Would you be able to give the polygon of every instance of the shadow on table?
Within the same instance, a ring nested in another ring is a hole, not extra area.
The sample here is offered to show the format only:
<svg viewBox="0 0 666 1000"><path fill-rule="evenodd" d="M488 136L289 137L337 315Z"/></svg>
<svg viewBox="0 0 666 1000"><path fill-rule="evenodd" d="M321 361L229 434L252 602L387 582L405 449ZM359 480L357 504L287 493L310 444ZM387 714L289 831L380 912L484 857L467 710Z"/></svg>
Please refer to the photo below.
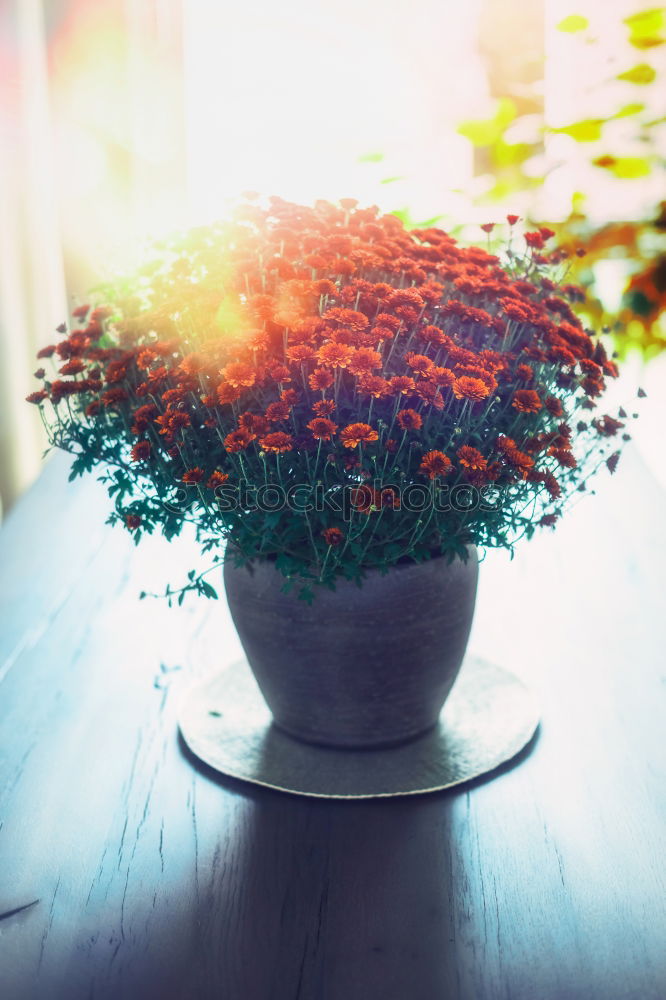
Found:
<svg viewBox="0 0 666 1000"><path fill-rule="evenodd" d="M237 826L213 890L201 901L196 923L201 932L201 994L250 1000L308 998L319 1000L429 1000L444 996L474 997L474 949L478 928L466 924L470 873L460 844L469 841L470 793L506 776L527 758L538 741L538 731L522 752L494 772L458 788L426 795L355 801L323 800L282 793L226 778L199 762L181 740L181 751L198 773L243 798Z"/></svg>

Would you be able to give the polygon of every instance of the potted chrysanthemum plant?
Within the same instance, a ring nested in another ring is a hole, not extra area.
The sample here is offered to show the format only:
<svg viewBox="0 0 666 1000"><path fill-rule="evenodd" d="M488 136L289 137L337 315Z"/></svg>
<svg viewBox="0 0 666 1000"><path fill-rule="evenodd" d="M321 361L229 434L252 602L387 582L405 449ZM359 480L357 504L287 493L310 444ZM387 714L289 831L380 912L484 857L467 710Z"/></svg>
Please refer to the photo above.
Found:
<svg viewBox="0 0 666 1000"><path fill-rule="evenodd" d="M557 521L568 499L603 461L614 470L625 413L613 418L597 410L606 380L618 374L600 339L584 327L575 310L583 292L564 281L567 253L547 248L554 233L543 227L519 236L512 216L502 259L479 246L463 247L438 227L407 231L399 219L348 200L305 207L274 198L266 205L243 203L231 221L191 231L159 245L150 262L131 276L102 290L96 307L78 306L58 342L38 352L55 363L56 374L37 373L44 386L28 398L41 408L52 444L73 454L72 477L100 466L114 504L110 522L121 522L138 539L158 529L170 540L191 522L207 562L191 572L184 587L166 592L180 601L187 592L216 597L210 574L223 560L227 599L244 648L278 726L307 741L369 746L406 740L434 724L463 659L473 613L480 548L506 547Z"/></svg>

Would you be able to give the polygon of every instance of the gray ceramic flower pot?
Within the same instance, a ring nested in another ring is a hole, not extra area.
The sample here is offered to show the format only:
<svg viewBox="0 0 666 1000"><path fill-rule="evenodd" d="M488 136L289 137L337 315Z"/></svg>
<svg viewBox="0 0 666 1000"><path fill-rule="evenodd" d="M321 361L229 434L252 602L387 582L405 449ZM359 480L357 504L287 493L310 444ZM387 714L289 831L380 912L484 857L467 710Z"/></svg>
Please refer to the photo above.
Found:
<svg viewBox="0 0 666 1000"><path fill-rule="evenodd" d="M450 564L440 557L425 563L395 566L385 576L374 570L368 573L361 588L347 581L338 582L335 591L319 588L311 606L292 593L282 593L284 578L270 561L257 561L250 567L236 567L230 558L224 565L225 586L232 617L254 675L278 727L294 737L310 743L353 748L392 746L415 738L434 726L462 663L473 618L478 572L477 549L470 548L467 563L457 560Z"/></svg>

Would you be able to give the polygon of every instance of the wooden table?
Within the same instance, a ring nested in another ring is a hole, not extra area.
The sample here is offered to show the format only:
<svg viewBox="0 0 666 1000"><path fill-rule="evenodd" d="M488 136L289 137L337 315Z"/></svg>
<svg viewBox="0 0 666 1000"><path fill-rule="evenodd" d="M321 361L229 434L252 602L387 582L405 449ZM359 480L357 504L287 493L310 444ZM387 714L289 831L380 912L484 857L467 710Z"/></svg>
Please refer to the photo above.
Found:
<svg viewBox="0 0 666 1000"><path fill-rule="evenodd" d="M664 831L665 496L637 457L628 451L614 479L602 477L598 498L582 501L558 530L522 546L514 563L497 553L484 564L472 649L515 671L535 687L543 707L540 733L515 764L461 789L415 798L354 802L308 800L223 779L190 757L177 735L178 690L194 675L236 657L240 648L223 601L186 604L180 610L137 598L139 589L178 579L192 563L192 549L151 539L135 548L124 531L103 526L107 499L95 480L67 485L67 463L55 458L0 532L2 630L0 654L0 995L5 1000L216 998L223 1000L495 1000L662 1000L666 995Z"/></svg>

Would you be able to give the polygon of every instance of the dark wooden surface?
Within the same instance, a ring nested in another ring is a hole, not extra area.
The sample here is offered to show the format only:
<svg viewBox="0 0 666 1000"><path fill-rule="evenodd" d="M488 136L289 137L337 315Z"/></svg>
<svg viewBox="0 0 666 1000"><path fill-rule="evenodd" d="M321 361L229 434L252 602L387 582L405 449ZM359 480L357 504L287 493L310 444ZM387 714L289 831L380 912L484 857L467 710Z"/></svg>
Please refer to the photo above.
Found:
<svg viewBox="0 0 666 1000"><path fill-rule="evenodd" d="M223 779L189 757L176 735L178 692L189 678L239 654L225 605L203 602L170 611L158 602L137 602L138 590L177 576L190 565L188 547L151 540L135 549L122 531L103 527L106 498L94 481L67 486L65 463L55 459L0 531L0 996L5 1000L77 1000L81 998L220 998L226 1000L438 1000L442 998L529 1000L662 1000L666 995L664 829L665 497L638 458L628 452L615 478L602 483L598 497L581 503L557 531L522 546L514 563L497 554L484 563L471 649L516 671L536 688L543 707L541 731L517 764L465 788L418 798L348 803L301 799Z"/></svg>

